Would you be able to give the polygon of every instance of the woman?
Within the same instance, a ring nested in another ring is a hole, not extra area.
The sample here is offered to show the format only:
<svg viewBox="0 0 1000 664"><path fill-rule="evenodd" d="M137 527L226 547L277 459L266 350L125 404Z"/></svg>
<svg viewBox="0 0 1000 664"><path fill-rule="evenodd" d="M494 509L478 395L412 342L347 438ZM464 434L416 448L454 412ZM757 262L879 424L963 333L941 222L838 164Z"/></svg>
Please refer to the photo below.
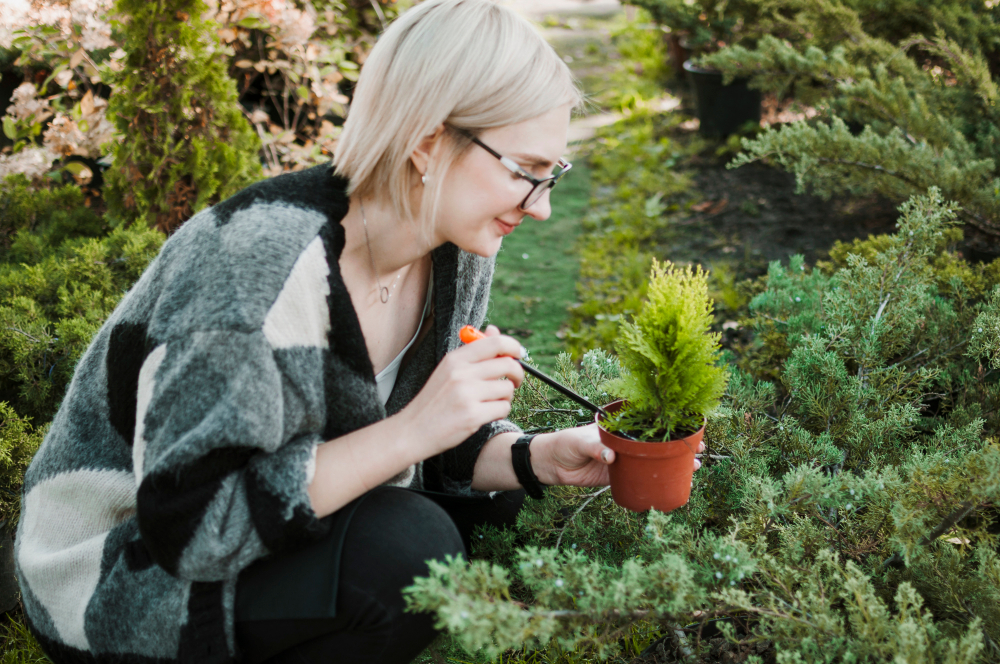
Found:
<svg viewBox="0 0 1000 664"><path fill-rule="evenodd" d="M406 13L384 33L366 63L332 166L319 167L259 183L190 219L173 237L101 329L81 361L59 412L27 475L16 555L27 620L55 662L319 662L408 662L433 639L432 616L405 613L400 590L426 571L425 560L463 553L475 523L511 523L524 487L534 493L549 484L604 485L614 453L601 445L593 425L530 438L506 420L513 392L523 379L518 342L490 327L484 340L460 347L458 329L485 320L495 252L525 216L540 221L549 216L548 190L570 166L562 161L570 112L581 99L564 64L527 23L502 7L480 0L432 0Z"/></svg>

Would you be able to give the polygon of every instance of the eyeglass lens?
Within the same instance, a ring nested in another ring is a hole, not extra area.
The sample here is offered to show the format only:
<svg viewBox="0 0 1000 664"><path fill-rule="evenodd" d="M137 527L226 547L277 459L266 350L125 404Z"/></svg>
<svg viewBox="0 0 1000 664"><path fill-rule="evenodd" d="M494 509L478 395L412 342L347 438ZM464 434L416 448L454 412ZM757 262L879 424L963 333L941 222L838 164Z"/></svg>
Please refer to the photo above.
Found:
<svg viewBox="0 0 1000 664"><path fill-rule="evenodd" d="M545 193L547 191L551 189L555 183L555 180L548 180L533 187L533 188L524 201L521 208L527 209L536 203Z"/></svg>

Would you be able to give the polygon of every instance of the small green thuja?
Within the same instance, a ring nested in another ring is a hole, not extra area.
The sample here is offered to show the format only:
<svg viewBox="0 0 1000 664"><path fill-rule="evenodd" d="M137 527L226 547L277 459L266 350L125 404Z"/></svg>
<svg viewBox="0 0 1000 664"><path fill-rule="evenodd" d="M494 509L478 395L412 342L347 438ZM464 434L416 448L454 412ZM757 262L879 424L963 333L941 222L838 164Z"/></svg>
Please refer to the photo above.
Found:
<svg viewBox="0 0 1000 664"><path fill-rule="evenodd" d="M725 368L717 365L720 351L720 334L709 332L712 321L712 302L708 295L707 274L699 267L679 267L667 262L662 264L654 259L645 304L632 322L623 321L616 346L624 371L622 376L609 384L611 392L625 399L626 405L606 422L609 430L639 433L640 439L668 441L701 428L707 414L714 410L726 388L728 374Z"/></svg>

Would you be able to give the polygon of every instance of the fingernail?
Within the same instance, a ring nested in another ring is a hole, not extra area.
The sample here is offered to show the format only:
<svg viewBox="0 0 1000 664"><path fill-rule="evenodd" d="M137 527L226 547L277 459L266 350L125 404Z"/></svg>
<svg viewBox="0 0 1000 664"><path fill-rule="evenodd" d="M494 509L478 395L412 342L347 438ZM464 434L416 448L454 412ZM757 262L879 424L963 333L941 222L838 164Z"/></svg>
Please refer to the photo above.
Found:
<svg viewBox="0 0 1000 664"><path fill-rule="evenodd" d="M607 463L610 456L610 449L606 449L602 451L601 456L602 462L603 460L606 464Z"/></svg>
<svg viewBox="0 0 1000 664"><path fill-rule="evenodd" d="M700 469L701 465L702 465L700 460L695 459L694 464L694 466L695 470L696 470Z"/></svg>
<svg viewBox="0 0 1000 664"><path fill-rule="evenodd" d="M521 359L525 359L527 357L528 353L527 349L521 345L520 350L520 357Z"/></svg>

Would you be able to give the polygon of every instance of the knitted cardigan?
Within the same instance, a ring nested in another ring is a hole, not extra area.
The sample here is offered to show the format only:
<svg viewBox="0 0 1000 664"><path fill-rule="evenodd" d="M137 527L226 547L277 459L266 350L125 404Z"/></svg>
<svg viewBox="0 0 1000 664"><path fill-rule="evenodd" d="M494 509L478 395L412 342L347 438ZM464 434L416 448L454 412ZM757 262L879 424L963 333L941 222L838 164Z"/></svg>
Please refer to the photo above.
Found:
<svg viewBox="0 0 1000 664"><path fill-rule="evenodd" d="M22 513L14 546L27 623L55 662L208 663L233 661L238 655L233 632L235 587L238 573L260 557L298 548L329 533L333 517L317 519L306 491L313 475L317 445L373 423L401 409L417 394L443 355L457 346L460 326L484 323L494 262L446 244L433 251L434 314L431 329L401 371L386 407L381 404L364 337L337 263L346 239L340 222L349 207L345 182L326 165L265 180L194 216L164 244L163 249L100 330L80 362L52 426L25 476ZM470 496L473 466L487 439L518 427L503 420L487 424L455 449L429 459L394 479L396 484Z"/></svg>

